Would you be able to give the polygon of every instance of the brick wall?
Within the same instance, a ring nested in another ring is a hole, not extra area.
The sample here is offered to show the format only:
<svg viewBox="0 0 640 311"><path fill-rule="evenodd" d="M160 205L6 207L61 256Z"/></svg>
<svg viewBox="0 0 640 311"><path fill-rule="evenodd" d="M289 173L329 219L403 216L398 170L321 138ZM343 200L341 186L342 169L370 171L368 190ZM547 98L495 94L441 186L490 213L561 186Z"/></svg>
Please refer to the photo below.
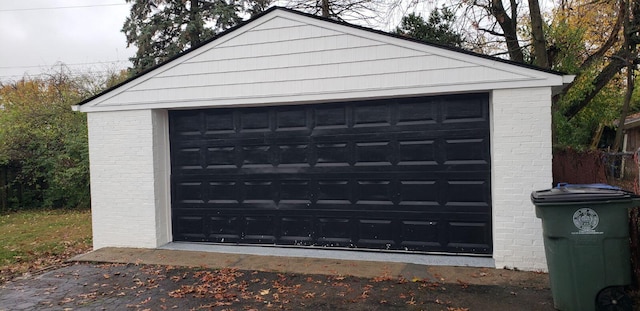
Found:
<svg viewBox="0 0 640 311"><path fill-rule="evenodd" d="M496 90L492 93L492 185L494 257L497 268L505 267L526 270L546 270L546 264L540 219L535 218L535 209L530 200L530 193L535 190L550 188L552 184L551 96L551 88L530 88L526 89Z"/></svg>
<svg viewBox="0 0 640 311"><path fill-rule="evenodd" d="M162 167L168 167L168 156L162 157L167 151L165 141L161 135L166 128L166 112L161 111L155 112L148 110L115 112L100 112L88 114L93 230L93 239L94 249L107 246L130 247L143 247L154 248L169 241L168 226L168 189L167 180L160 175L169 173Z"/></svg>

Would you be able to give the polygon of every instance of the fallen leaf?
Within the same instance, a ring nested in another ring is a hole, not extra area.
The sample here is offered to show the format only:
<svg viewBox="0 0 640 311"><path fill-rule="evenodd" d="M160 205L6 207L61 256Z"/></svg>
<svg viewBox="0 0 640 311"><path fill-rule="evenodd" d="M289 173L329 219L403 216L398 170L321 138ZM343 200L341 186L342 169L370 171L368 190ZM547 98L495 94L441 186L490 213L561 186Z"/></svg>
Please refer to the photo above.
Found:
<svg viewBox="0 0 640 311"><path fill-rule="evenodd" d="M414 297L410 297L412 298L410 300L405 302L407 304L411 305L415 305L416 303L414 299Z"/></svg>
<svg viewBox="0 0 640 311"><path fill-rule="evenodd" d="M262 290L258 293L260 293L260 295L265 296L263 295L268 295L270 293L270 289L264 289L266 290Z"/></svg>
<svg viewBox="0 0 640 311"><path fill-rule="evenodd" d="M469 284L458 279L457 281L461 286L464 289L468 288Z"/></svg>

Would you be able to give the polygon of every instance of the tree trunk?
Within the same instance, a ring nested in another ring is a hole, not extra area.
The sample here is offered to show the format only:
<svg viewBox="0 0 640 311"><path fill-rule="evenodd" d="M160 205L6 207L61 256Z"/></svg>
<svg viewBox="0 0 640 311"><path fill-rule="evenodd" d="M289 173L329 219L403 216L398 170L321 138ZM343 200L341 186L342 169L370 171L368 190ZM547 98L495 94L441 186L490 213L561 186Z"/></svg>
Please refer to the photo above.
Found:
<svg viewBox="0 0 640 311"><path fill-rule="evenodd" d="M529 7L531 22L533 42L533 47L535 58L534 64L545 69L550 67L548 59L545 36L543 30L543 22L542 17L540 12L540 8L538 0L529 0Z"/></svg>
<svg viewBox="0 0 640 311"><path fill-rule="evenodd" d="M627 68L627 88L621 113L619 118L618 125L614 142L613 149L614 152L624 151L626 150L620 150L622 143L623 136L624 130L624 125L628 112L630 103L634 88L634 68L635 66L630 63Z"/></svg>
<svg viewBox="0 0 640 311"><path fill-rule="evenodd" d="M501 0L492 0L491 3L490 12L496 19L503 31L510 58L513 61L524 63L524 56L518 40L517 31L517 26L513 20L517 20L517 16L509 16L506 12ZM512 3L512 12L515 11L515 3Z"/></svg>
<svg viewBox="0 0 640 311"><path fill-rule="evenodd" d="M329 4L329 0L322 0L322 17L329 18L330 16Z"/></svg>
<svg viewBox="0 0 640 311"><path fill-rule="evenodd" d="M622 1L621 6L623 8L624 20L623 32L624 36L624 42L623 46L626 50L628 56L625 60L627 67L627 88L623 105L618 123L613 149L616 152L620 151L621 144L624 130L624 124L629 108L634 88L634 81L635 67L634 60L630 57L635 54L635 45L631 41L631 34L635 32L632 28L631 23L631 12L632 8L630 3Z"/></svg>
<svg viewBox="0 0 640 311"><path fill-rule="evenodd" d="M603 70L598 74L593 83L594 87L588 92L582 100L573 102L571 104L563 114L566 118L570 120L588 104L599 92L620 70L626 66L624 59L627 59L628 53L625 48L623 48L616 53L615 56L610 58L611 60ZM569 86L565 87L563 93L573 86L573 82ZM577 77L574 82L580 79Z"/></svg>
<svg viewBox="0 0 640 311"><path fill-rule="evenodd" d="M190 2L189 15L189 19L188 24L191 24L192 27L188 27L189 35L190 47L198 46L201 42L202 27L201 27L199 19L199 7L200 5L199 0L191 0Z"/></svg>

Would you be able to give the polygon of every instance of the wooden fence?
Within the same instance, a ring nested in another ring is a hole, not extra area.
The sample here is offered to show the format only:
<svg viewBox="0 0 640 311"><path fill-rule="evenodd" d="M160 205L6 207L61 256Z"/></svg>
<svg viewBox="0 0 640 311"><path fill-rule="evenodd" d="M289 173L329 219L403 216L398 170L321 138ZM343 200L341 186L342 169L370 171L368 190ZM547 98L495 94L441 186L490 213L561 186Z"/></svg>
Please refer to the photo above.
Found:
<svg viewBox="0 0 640 311"><path fill-rule="evenodd" d="M638 152L632 153L610 153L598 150L581 152L569 149L554 151L553 168L554 184L561 182L578 184L603 183L612 185L640 194ZM640 283L640 208L637 207L629 210L631 257L636 288Z"/></svg>

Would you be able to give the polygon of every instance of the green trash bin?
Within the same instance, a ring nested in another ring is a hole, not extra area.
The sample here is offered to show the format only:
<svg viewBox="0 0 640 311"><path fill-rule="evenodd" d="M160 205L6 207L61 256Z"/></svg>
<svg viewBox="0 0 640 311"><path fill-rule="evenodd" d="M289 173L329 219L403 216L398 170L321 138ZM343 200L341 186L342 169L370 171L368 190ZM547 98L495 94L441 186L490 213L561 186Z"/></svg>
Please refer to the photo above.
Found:
<svg viewBox="0 0 640 311"><path fill-rule="evenodd" d="M640 205L640 197L630 192L608 185L594 184L592 185L560 185L556 188L546 190L536 191L531 194L531 200L535 204L536 216L542 220L544 244L554 305L556 309L565 311L614 310L632 310L632 301L623 288L631 283L631 269L629 239L628 208Z"/></svg>

